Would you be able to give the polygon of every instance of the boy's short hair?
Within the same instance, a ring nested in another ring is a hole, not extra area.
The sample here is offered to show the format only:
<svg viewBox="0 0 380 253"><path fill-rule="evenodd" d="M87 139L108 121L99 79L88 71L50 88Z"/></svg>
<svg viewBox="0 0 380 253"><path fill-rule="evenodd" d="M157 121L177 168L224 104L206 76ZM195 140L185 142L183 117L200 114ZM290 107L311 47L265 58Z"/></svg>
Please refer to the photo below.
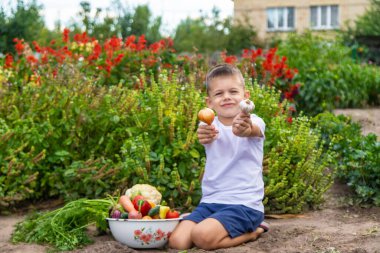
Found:
<svg viewBox="0 0 380 253"><path fill-rule="evenodd" d="M219 64L212 67L208 72L206 76L206 84L205 82L207 93L209 90L209 85L211 81L215 78L223 76L230 76L237 75L241 81L242 86L244 87L245 85L243 76L240 70L235 66L230 64L225 63L223 64Z"/></svg>

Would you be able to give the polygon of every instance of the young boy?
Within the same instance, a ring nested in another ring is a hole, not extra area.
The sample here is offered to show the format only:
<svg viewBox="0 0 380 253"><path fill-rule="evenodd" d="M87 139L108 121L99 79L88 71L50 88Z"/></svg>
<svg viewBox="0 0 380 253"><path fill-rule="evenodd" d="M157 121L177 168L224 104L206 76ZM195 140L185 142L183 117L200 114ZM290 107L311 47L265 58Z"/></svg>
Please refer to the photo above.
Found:
<svg viewBox="0 0 380 253"><path fill-rule="evenodd" d="M214 67L209 71L206 77L207 94L206 103L208 107L216 111L217 115L212 125L200 124L197 131L199 142L204 145L206 152L206 164L205 171L202 181L202 197L201 202L194 211L183 219L173 232L169 240L169 247L181 250L188 249L194 246L207 250L237 246L245 242L254 240L266 230L265 223L262 224L264 217L264 208L262 202L264 194L264 185L262 177L263 146L265 126L263 120L254 114L249 115L241 111L239 103L250 96L249 91L245 90L244 79L240 71L234 66L227 64L222 64Z"/></svg>

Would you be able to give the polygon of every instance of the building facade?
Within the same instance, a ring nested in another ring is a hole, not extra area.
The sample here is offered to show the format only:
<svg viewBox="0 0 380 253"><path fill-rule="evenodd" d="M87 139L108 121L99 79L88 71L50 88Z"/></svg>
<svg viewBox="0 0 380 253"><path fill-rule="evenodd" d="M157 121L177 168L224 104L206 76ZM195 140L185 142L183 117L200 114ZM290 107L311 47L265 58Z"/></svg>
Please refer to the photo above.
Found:
<svg viewBox="0 0 380 253"><path fill-rule="evenodd" d="M274 36L278 36L282 37L291 32L296 32L301 33L306 30L310 30L314 33L322 33L333 36L336 30L338 30L354 20L359 16L363 14L370 5L370 0L289 0L285 1L281 0L234 0L234 17L235 21L249 22L257 30L259 39L264 41Z"/></svg>

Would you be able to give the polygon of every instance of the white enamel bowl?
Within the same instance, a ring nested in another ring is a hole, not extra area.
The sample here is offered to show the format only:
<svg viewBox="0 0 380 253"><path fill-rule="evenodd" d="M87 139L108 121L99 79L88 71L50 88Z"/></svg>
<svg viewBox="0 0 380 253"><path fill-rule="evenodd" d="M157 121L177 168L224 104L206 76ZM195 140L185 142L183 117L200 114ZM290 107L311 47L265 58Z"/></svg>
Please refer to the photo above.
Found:
<svg viewBox="0 0 380 253"><path fill-rule="evenodd" d="M107 218L111 232L114 238L118 241L126 245L131 248L160 248L164 247L167 242L170 235L179 222L183 218L169 219L155 219L151 220L131 219L123 219Z"/></svg>

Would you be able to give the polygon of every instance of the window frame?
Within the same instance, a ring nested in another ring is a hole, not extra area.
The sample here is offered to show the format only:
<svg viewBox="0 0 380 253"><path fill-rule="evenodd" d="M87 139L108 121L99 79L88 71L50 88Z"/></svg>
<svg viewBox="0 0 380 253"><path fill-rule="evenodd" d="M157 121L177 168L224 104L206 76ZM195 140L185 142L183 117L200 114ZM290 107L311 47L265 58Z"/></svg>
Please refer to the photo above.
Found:
<svg viewBox="0 0 380 253"><path fill-rule="evenodd" d="M310 28L313 30L332 30L339 29L340 27L340 14L339 5L313 5L309 7L310 13ZM332 25L332 19L333 21L332 14L332 9L333 7L337 7L337 25L335 26ZM327 10L326 25L322 25L322 8L326 6ZM317 24L313 27L312 12L312 8L316 8L317 10Z"/></svg>
<svg viewBox="0 0 380 253"><path fill-rule="evenodd" d="M284 32L291 31L295 31L296 27L296 8L293 6L279 6L277 7L270 7L266 8L266 28L267 32L276 32L280 31ZM268 13L270 9L275 11L275 16L274 27L270 29L268 25L269 21L269 17ZM279 27L279 11L280 9L284 10L284 27ZM289 15L289 9L293 9L293 27L289 27L288 23Z"/></svg>

